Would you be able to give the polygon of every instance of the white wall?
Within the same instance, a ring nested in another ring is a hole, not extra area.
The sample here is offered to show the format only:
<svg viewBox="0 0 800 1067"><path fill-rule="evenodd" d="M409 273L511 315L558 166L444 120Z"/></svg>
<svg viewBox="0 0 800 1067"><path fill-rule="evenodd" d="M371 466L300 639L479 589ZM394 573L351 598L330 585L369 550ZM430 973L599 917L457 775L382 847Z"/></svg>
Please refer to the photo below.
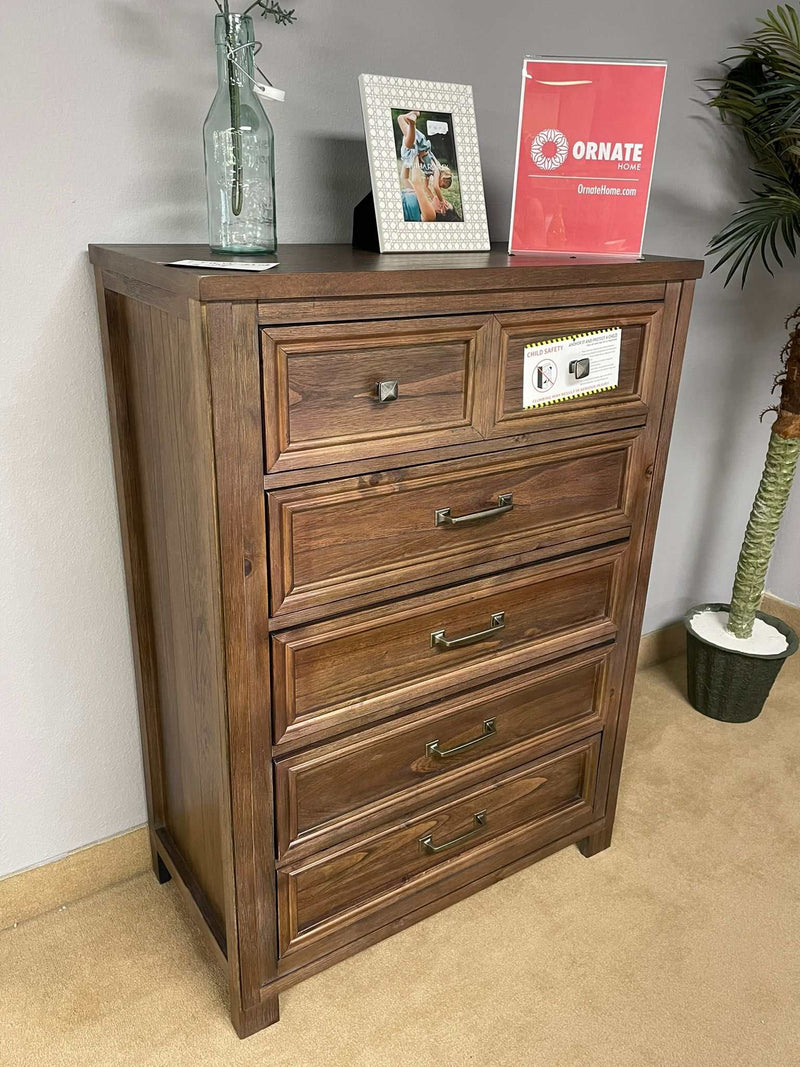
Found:
<svg viewBox="0 0 800 1067"><path fill-rule="evenodd" d="M201 125L215 87L211 0L82 0L81 4L4 5L0 65L4 143L2 217L3 514L2 521L2 719L0 765L0 874L36 864L145 820L129 638L94 300L85 250L86 243L203 240L205 229ZM261 63L287 94L287 104L271 108L277 135L279 232L282 241L348 241L352 204L369 188L356 80L362 70L473 83L492 236L506 236L522 52L668 58L670 66L647 241L648 251L697 256L747 188L741 157L731 151L712 116L700 113L695 80L750 29L763 4L748 0L596 0L508 0L500 5L467 0L391 3L386 0L297 0L302 21L289 30L258 24L265 44ZM780 323L796 301L798 267L791 267L775 282L760 276L743 295L712 277L699 285L645 625L651 629L679 615L693 600L725 598L767 439L756 415L766 404L781 339ZM798 493L769 582L774 593L798 600Z"/></svg>

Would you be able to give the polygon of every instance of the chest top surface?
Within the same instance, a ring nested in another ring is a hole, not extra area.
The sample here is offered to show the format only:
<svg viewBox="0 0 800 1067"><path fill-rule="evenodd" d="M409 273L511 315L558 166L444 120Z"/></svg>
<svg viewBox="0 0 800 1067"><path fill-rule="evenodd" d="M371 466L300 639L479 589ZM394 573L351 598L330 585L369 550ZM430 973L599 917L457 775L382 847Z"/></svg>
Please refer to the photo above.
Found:
<svg viewBox="0 0 800 1067"><path fill-rule="evenodd" d="M204 301L261 300L329 296L347 297L394 294L550 288L568 285L627 284L676 281L700 277L703 261L657 256L628 260L610 257L578 257L556 254L544 256L508 256L505 244L494 243L490 252L382 254L359 250L344 244L284 244L275 255L278 266L262 273L168 267L165 263L186 258L230 263L236 258L212 254L206 245L90 245L90 260L102 269L150 284L180 296Z"/></svg>

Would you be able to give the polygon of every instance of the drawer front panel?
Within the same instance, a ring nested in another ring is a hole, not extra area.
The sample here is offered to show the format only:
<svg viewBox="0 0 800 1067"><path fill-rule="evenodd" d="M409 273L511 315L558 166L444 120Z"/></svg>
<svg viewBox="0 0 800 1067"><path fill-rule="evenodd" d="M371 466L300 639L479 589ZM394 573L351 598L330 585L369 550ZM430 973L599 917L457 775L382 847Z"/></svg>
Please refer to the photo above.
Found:
<svg viewBox="0 0 800 1067"><path fill-rule="evenodd" d="M600 737L595 737L502 776L426 814L338 850L332 850L303 865L279 872L279 927L280 951L284 955L310 941L343 929L370 910L384 905L399 892L412 897L418 882L435 875L438 868L464 863L468 870L470 859L503 839L504 835L528 827L530 850L550 839L563 816L569 815L591 821Z"/></svg>
<svg viewBox="0 0 800 1067"><path fill-rule="evenodd" d="M435 464L375 475L365 487L361 478L269 493L272 615L277 616L405 582L440 584L442 573L590 536L629 529L633 498L637 433L632 431L607 440L577 447L523 449L493 457Z"/></svg>
<svg viewBox="0 0 800 1067"><path fill-rule="evenodd" d="M278 856L304 849L310 852L385 821L514 766L530 761L536 753L556 749L578 737L597 732L607 713L610 663L615 649L607 647L573 656L567 663L521 674L432 706L398 724L394 722L275 762Z"/></svg>
<svg viewBox="0 0 800 1067"><path fill-rule="evenodd" d="M489 436L496 437L548 429L555 426L577 425L625 416L638 416L644 421L650 408L659 406L665 369L657 360L662 314L661 304L613 306L561 312L510 313L498 315L495 339L499 368L495 384L494 409L490 417ZM523 366L525 345L585 331L606 329L620 326L622 333L618 387L609 391L534 409L523 409Z"/></svg>
<svg viewBox="0 0 800 1067"><path fill-rule="evenodd" d="M579 649L614 636L627 552L624 544L490 578L324 623L315 624L272 635L274 738L303 741L375 721L442 696L536 664L539 660Z"/></svg>
<svg viewBox="0 0 800 1067"><path fill-rule="evenodd" d="M262 344L267 471L281 471L482 439L477 426L475 380L490 320L487 316L454 316L449 318L262 329Z"/></svg>

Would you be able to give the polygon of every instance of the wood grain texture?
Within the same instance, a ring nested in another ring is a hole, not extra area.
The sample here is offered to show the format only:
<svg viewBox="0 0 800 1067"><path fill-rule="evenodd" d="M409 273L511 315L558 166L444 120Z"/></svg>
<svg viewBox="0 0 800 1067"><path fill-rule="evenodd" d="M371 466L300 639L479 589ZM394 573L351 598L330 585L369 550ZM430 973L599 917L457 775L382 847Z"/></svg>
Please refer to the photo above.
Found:
<svg viewBox="0 0 800 1067"><path fill-rule="evenodd" d="M100 270L95 269L96 293L100 323L111 441L130 625L149 827L153 829L164 826L165 799L158 705L156 659L142 513L139 500L136 447L129 405L127 369L129 356L120 299L116 295L105 293ZM151 861L155 872L158 865L157 852L151 843Z"/></svg>
<svg viewBox="0 0 800 1067"><path fill-rule="evenodd" d="M262 274L221 272L162 266L167 262L182 259L220 260L229 264L231 256L216 256L204 245L90 245L90 261L106 269L201 301L249 301L399 294L436 294L448 292L571 287L590 285L640 284L700 277L703 267L702 261L645 255L641 260L551 254L544 256L508 256L506 244L494 243L490 252L393 254L378 254L354 249L349 245L281 245L277 257L280 265Z"/></svg>
<svg viewBox="0 0 800 1067"><path fill-rule="evenodd" d="M447 573L477 563L499 561L512 554L540 549L568 551L572 542L598 532L600 536L629 527L631 521L625 510L630 482L638 476L631 459L636 434L631 432L558 449L521 449L477 461L442 463L404 469L370 478L357 478L268 493L271 573L271 611L274 616L428 578L427 585L444 585ZM513 510L461 525L437 525L436 512L446 507L453 519L495 508L503 495L511 495Z"/></svg>
<svg viewBox="0 0 800 1067"><path fill-rule="evenodd" d="M197 880L193 866L184 856L171 837L165 826L157 831L151 831L152 845L157 854L159 868L155 873L160 885L173 879L177 889L196 921L197 925L216 958L227 970L227 938L222 918Z"/></svg>
<svg viewBox="0 0 800 1067"><path fill-rule="evenodd" d="M608 687L609 665L618 654L618 646L602 646L566 659L432 704L400 722L390 722L275 761L278 856L291 861L427 804L442 796L596 732L616 710ZM444 757L430 754L427 748L436 740L445 751L472 741L470 746ZM492 734L483 729L487 719L492 722Z"/></svg>
<svg viewBox="0 0 800 1067"><path fill-rule="evenodd" d="M544 844L550 836L558 836L567 820L582 819L589 825L592 817L598 738L594 737L553 755L497 777L420 816L344 847L326 851L302 866L282 869L279 873L279 906L280 948L282 957L302 950L315 941L339 944L361 928L355 922L390 903L398 893L414 893L422 882L430 884L444 866L450 877L459 865L469 879L473 853L482 859L509 835L527 832L529 845ZM440 847L454 840L459 843L435 855L422 848L421 838L430 835L432 844ZM484 813L484 825L475 825L475 814Z"/></svg>
<svg viewBox="0 0 800 1067"><path fill-rule="evenodd" d="M651 471L652 487L648 497L646 511L640 520L636 547L639 551L635 559L637 580L630 602L628 632L620 638L627 643L623 672L620 681L621 690L620 711L605 738L608 783L604 827L581 843L581 851L588 857L608 847L611 841L637 658L668 453L695 284L693 280L668 285L665 303L668 328L662 336L659 358L663 388L659 420L652 420L651 431L655 439L655 456Z"/></svg>
<svg viewBox="0 0 800 1067"><path fill-rule="evenodd" d="M278 1020L278 991L573 841L591 856L610 843L641 620L693 284L701 263L652 257L636 262L508 257L502 248L483 254L380 256L340 246L281 247L279 267L260 276L171 269L162 264L172 258L208 258L208 250L186 246L93 247L145 758L152 858L159 878L173 877L228 972L232 1019L242 1037ZM556 334L617 325L624 330L619 389L534 412L520 407L524 343ZM451 517L486 508L511 491L515 508L470 527L436 527L432 512L449 507ZM383 379L398 379L401 399L380 406L367 395ZM430 643L432 632L454 639L487 628L480 642L446 649ZM425 851L421 836L437 845L479 831L443 852ZM487 626L497 612L504 612L503 630Z"/></svg>
<svg viewBox="0 0 800 1067"><path fill-rule="evenodd" d="M631 285L591 285L579 287L482 291L430 294L425 297L424 309L427 314L435 315L526 310L537 308L616 304L630 302L663 301L665 288L663 281ZM417 316L420 312L419 301L377 296L367 297L347 297L307 300L272 300L259 304L259 320L266 325L291 324L304 322L365 321L372 319L394 319Z"/></svg>
<svg viewBox="0 0 800 1067"><path fill-rule="evenodd" d="M549 312L522 312L497 315L491 343L499 367L495 383L495 398L493 408L488 414L487 437L518 433L561 425L577 426L588 421L596 428L606 419L624 416L646 416L652 401L652 389L661 319L661 304L653 304L621 305L596 308L574 308ZM569 334L608 328L621 328L622 333L618 387L607 392L537 409L523 409L522 389L524 350L527 344Z"/></svg>
<svg viewBox="0 0 800 1067"><path fill-rule="evenodd" d="M128 590L134 607L140 599L147 617L137 622L137 631L148 643L149 695L143 703L151 779L158 778L160 813L154 824L165 828L220 920L224 912L221 852L219 767L221 756L219 709L224 700L224 690L210 404L206 372L193 347L188 323L151 306L109 292L105 297L113 359L126 386L124 399L128 446L122 482L130 485L133 524L137 543L136 587Z"/></svg>
<svg viewBox="0 0 800 1067"><path fill-rule="evenodd" d="M300 960L295 955L279 962L279 974L273 982L261 990L262 997L271 997L328 968L456 903L573 844L580 845L581 840L603 824L597 818L587 827L584 821L572 819L559 835L545 844L536 843L529 848L525 829L509 836L478 863L473 861L468 869L473 878L466 880L461 869L456 868L451 879L446 868L439 872L436 881L420 888L411 899L396 901L382 910L377 924L372 915L354 922L348 940L336 945L326 945L323 951L305 953L305 958Z"/></svg>
<svg viewBox="0 0 800 1067"><path fill-rule="evenodd" d="M278 471L349 459L361 459L397 451L477 440L475 401L477 364L482 358L489 319L484 316L458 316L441 319L390 321L379 323L289 327L262 330L267 471ZM375 392L379 381L397 381L398 399L380 403Z"/></svg>
<svg viewBox="0 0 800 1067"><path fill-rule="evenodd" d="M101 284L106 291L120 294L138 302L160 309L169 315L189 321L189 301L183 296L155 286L144 281L140 281L116 274L111 271L102 271L100 275Z"/></svg>
<svg viewBox="0 0 800 1067"><path fill-rule="evenodd" d="M272 635L274 739L297 744L383 719L443 695L533 665L539 661L614 637L618 628L627 550L624 544L458 586L448 590ZM431 634L443 630L447 638L458 638L487 629L494 612L505 612L505 627L480 642L450 649L432 647Z"/></svg>
<svg viewBox="0 0 800 1067"><path fill-rule="evenodd" d="M255 306L219 304L207 309L204 334L208 348L213 412L227 679L225 784L229 801L222 814L229 826L226 868L228 938L236 947L230 970L231 1001L235 1024L242 1035L256 1026L264 1010L257 990L274 975L277 958L275 919L272 784L270 769L269 648L266 635L267 607L266 529L261 484L263 463ZM277 1017L277 1003L268 1009Z"/></svg>
<svg viewBox="0 0 800 1067"><path fill-rule="evenodd" d="M323 470L313 467L265 474L264 484L265 490L316 484L320 482L340 478L378 474L415 464L419 465L474 456L487 456L518 447L529 447L573 441L597 435L597 427L588 422L578 426L555 426L502 437L409 452L402 452L356 461L348 461L326 464ZM646 413L640 411L637 415L603 420L601 432L605 434L640 428L647 420Z"/></svg>
<svg viewBox="0 0 800 1067"><path fill-rule="evenodd" d="M649 489L639 497L630 543L628 579L630 590L624 621L618 632L618 641L625 650L625 656L620 658L618 670L612 684L620 694L619 713L610 722L604 732L598 774L598 793L606 797L605 810L607 822L603 834L613 822L613 815L608 819L608 811L614 812L621 765L622 751L631 701L633 675L640 636L649 570L647 517L654 494L660 496L664 469L658 463L667 461L661 449L661 412L668 401L667 392L672 386L670 374L670 360L679 311L680 286L668 285L662 314L663 326L660 332L653 362L652 402L654 411L660 414L650 418L640 440L649 458L644 474Z"/></svg>

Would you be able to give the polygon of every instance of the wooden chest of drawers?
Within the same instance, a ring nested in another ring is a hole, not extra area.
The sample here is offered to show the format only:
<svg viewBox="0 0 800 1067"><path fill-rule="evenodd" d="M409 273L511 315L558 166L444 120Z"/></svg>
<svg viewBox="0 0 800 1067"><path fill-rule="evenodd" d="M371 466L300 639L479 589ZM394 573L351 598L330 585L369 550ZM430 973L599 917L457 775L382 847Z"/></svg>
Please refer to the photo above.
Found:
<svg viewBox="0 0 800 1067"><path fill-rule="evenodd" d="M636 262L509 258L503 252L383 257L338 246L284 246L279 267L264 274L211 274L162 266L172 258L207 258L206 249L93 245L139 699L154 870L162 881L173 876L229 975L232 1019L242 1037L278 1019L278 991L571 842L589 856L610 844L638 639L697 261L652 258ZM623 331L617 388L535 410L522 405L523 350L530 341L613 326Z"/></svg>

